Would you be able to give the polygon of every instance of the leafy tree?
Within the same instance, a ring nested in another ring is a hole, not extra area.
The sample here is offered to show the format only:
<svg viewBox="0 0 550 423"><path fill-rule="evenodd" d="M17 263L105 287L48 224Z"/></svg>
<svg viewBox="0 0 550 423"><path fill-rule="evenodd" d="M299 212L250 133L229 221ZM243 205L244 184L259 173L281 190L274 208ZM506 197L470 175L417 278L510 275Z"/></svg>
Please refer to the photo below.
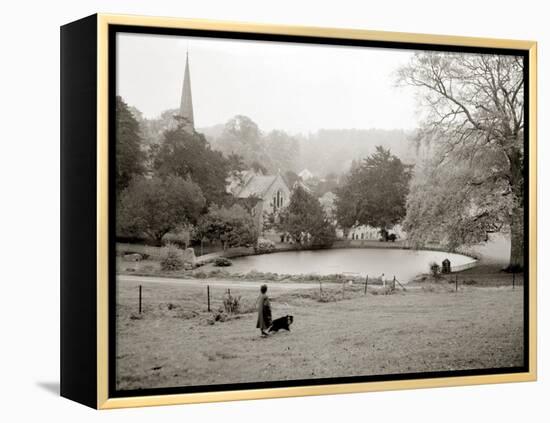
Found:
<svg viewBox="0 0 550 423"><path fill-rule="evenodd" d="M164 141L154 150L153 167L156 173L162 177L173 175L183 178L190 178L199 185L208 204L222 202L226 194L226 179L229 175L231 163L235 164L235 157L231 157L232 163L225 159L221 153L212 149L202 134L195 132L191 133L185 129L182 120L174 117L178 124L174 128L168 129L164 132Z"/></svg>
<svg viewBox="0 0 550 423"><path fill-rule="evenodd" d="M226 155L238 153L242 158L246 167L252 168L256 171L260 171L264 174L282 172L296 169L299 156L299 143L297 139L280 130L274 130L264 135L256 123L246 116L238 115L228 121L225 125L222 133L216 141L216 147Z"/></svg>
<svg viewBox="0 0 550 423"><path fill-rule="evenodd" d="M265 163L267 158L265 150L265 146L262 140L262 134L257 124L248 117L241 115L237 115L231 119L225 124L224 129L217 143L220 149L224 154L228 155L232 153L236 153L242 156L245 163L249 167L253 162Z"/></svg>
<svg viewBox="0 0 550 423"><path fill-rule="evenodd" d="M219 241L222 243L224 250L229 247L233 247L253 245L256 241L258 237L257 229L253 218L247 210L236 203L230 207L218 206L214 204L210 206L207 214L202 216L197 226L196 235L199 239L207 238L211 241Z"/></svg>
<svg viewBox="0 0 550 423"><path fill-rule="evenodd" d="M522 57L502 55L474 54L427 53L415 54L410 63L402 68L399 73L400 81L417 88L421 95L424 117L417 140L435 146L435 160L430 163L432 176L444 168L446 181L450 188L445 197L435 196L444 204L433 203L434 208L440 209L440 215L426 215L413 208L407 219L410 227L420 223L417 217L431 218L429 224L442 230L452 220L458 225L451 239L456 237L455 243L471 243L483 238L497 227L503 224L510 228L511 236L510 267L523 267L523 211L524 187L523 178L524 156L523 148L524 136L524 66ZM424 186L413 191L420 195L440 189L432 179L424 179ZM462 206L458 211L444 205L451 203ZM493 200L491 204L484 200L484 195ZM457 172L448 172L448 168L457 168ZM456 213L462 214L464 218L460 220ZM411 206L417 200L410 199Z"/></svg>
<svg viewBox="0 0 550 423"><path fill-rule="evenodd" d="M119 95L116 98L116 184L117 194L127 187L134 176L143 174L145 170L145 154L141 149L141 145L142 139L140 133L140 126L134 115L131 111L129 107Z"/></svg>
<svg viewBox="0 0 550 423"><path fill-rule="evenodd" d="M164 110L157 118L145 118L141 112L137 111L137 109L131 109L140 124L140 127L142 131L142 137L146 145L151 145L160 144L162 141L164 132L169 129L173 129L177 124L175 117L179 115L179 108Z"/></svg>
<svg viewBox="0 0 550 423"><path fill-rule="evenodd" d="M300 151L298 140L285 132L280 130L274 130L265 135L264 139L266 154L268 159L267 164L268 169L272 173L282 172L283 173L289 170L296 170L298 167L298 162Z"/></svg>
<svg viewBox="0 0 550 423"><path fill-rule="evenodd" d="M337 197L335 202L337 220L342 227L349 228L357 224L361 224L386 229L399 222L404 218L406 198L410 176L408 168L395 156L389 151L378 145L375 153L365 159L353 169L352 169L341 187L335 190Z"/></svg>
<svg viewBox="0 0 550 423"><path fill-rule="evenodd" d="M160 246L163 235L184 225L196 223L198 218L205 206L205 200L199 186L192 181L175 176L168 176L164 178L156 176L149 178L139 176L133 179L128 187L122 192L117 210L117 235L121 236L129 234L140 236L142 233Z"/></svg>
<svg viewBox="0 0 550 423"><path fill-rule="evenodd" d="M318 199L301 187L299 185L292 193L288 206L280 212L278 217L274 220L274 224L277 229L283 232L290 234L292 238L305 247L326 247L331 245L335 240L335 229L329 219L326 215Z"/></svg>
<svg viewBox="0 0 550 423"><path fill-rule="evenodd" d="M264 175L268 174L268 169L261 163L257 160L255 160L250 164L250 168L256 173L262 174Z"/></svg>
<svg viewBox="0 0 550 423"><path fill-rule="evenodd" d="M284 179L288 187L291 189L293 188L294 184L298 181L300 177L294 171L290 170L284 173Z"/></svg>
<svg viewBox="0 0 550 423"><path fill-rule="evenodd" d="M227 157L226 156L229 169L233 172L240 172L246 169L246 166L243 161L242 156L239 155L234 153L230 153Z"/></svg>
<svg viewBox="0 0 550 423"><path fill-rule="evenodd" d="M403 226L408 235L409 240L418 246L434 243L442 245L453 251L464 244L473 244L487 240L487 233L501 231L508 218L511 196L506 196L502 199L485 185L472 185L471 180L484 173L481 167L478 176L472 174L473 169L469 166L462 163L452 167L440 168L434 165L433 160L420 167L413 178L409 195L407 201L407 214ZM507 186L503 184L500 189L505 190ZM486 163L490 168L492 163Z"/></svg>
<svg viewBox="0 0 550 423"><path fill-rule="evenodd" d="M335 192L339 185L338 182L338 177L335 172L330 172L326 177L319 181L315 187L315 194L319 197L321 197L328 192Z"/></svg>

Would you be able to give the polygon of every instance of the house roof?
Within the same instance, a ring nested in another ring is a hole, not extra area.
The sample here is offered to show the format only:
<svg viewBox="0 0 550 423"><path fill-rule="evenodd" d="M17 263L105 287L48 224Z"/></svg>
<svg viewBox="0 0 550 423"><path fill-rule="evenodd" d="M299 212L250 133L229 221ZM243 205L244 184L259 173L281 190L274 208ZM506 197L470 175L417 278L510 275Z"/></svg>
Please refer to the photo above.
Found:
<svg viewBox="0 0 550 423"><path fill-rule="evenodd" d="M301 180L299 178L294 184L292 188L294 190L298 187L300 187L310 194L313 192L311 188Z"/></svg>
<svg viewBox="0 0 550 423"><path fill-rule="evenodd" d="M238 192L237 197L240 198L247 198L253 196L257 196L262 198L276 180L278 177L278 175L255 175L250 178L243 188Z"/></svg>

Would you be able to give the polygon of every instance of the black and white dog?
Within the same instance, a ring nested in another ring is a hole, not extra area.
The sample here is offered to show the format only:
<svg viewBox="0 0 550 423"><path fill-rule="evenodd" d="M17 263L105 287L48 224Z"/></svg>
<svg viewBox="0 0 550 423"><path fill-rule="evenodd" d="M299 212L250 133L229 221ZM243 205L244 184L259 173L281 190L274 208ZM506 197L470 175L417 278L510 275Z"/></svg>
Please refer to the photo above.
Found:
<svg viewBox="0 0 550 423"><path fill-rule="evenodd" d="M268 330L268 332L277 332L282 329L284 329L288 331L290 331L290 326L293 322L293 316L291 315L287 315L273 320L272 324Z"/></svg>

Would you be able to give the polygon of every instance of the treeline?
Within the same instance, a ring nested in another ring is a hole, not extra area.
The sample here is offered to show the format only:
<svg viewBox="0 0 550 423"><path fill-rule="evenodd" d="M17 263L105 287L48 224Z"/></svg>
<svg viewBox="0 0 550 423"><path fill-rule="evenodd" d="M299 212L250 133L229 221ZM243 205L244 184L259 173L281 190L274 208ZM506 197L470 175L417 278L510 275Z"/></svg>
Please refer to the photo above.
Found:
<svg viewBox="0 0 550 423"><path fill-rule="evenodd" d="M403 130L367 129L321 129L315 132L299 137L301 168L306 168L319 175L324 176L334 173L338 175L346 173L350 170L353 161L359 161L375 153L376 147L380 146L390 151L404 162L411 164L416 161L416 153L415 146L410 142L411 134Z"/></svg>
<svg viewBox="0 0 550 423"><path fill-rule="evenodd" d="M274 174L278 172L285 173L289 171L296 172L300 170L300 144L298 139L281 130L275 130L265 133L259 127L252 119L243 115L237 115L225 123L202 129L200 131L208 141L212 149L220 152L227 157L238 153L245 167L269 174ZM136 119L140 127L140 135L145 145L158 145L164 142L164 132L174 125L174 116L178 114L178 109L170 109L163 112L159 117L152 119L146 119L140 111L134 107L128 108Z"/></svg>
<svg viewBox="0 0 550 423"><path fill-rule="evenodd" d="M375 146L381 146L390 150L405 163L414 163L416 159L416 150L414 144L410 142L411 133L401 130L369 129L323 129L307 134L290 134L282 130L264 131L248 116L238 115L223 123L200 129L213 149L220 151L224 154L238 153L249 168L256 168L271 174L280 171L282 175L288 172L297 173L304 169L308 169L322 179L335 174L338 178L348 171L353 161L367 157L375 152ZM179 113L177 109L166 110L156 118L146 119L138 109L130 108L140 125L143 141L147 144L159 144L162 140L164 130L173 124L173 116Z"/></svg>
<svg viewBox="0 0 550 423"><path fill-rule="evenodd" d="M281 173L291 188L299 178L290 164L297 156L297 142L282 131L274 131L264 135L248 117L236 116L226 124L221 134L223 148L214 149L203 134L186 128L186 122L174 112L172 116L163 115L161 124L155 126L155 137L151 135L153 126L145 122L137 110L128 106L121 97L117 97L116 111L117 237L146 240L160 246L167 234L185 231L193 242L207 240L220 244L223 248L255 245L261 230L251 213L258 199L237 199L225 191L228 177L238 177L241 171L251 168L262 173ZM292 192L288 207L279 214L262 216L268 221L266 228L277 229L300 247L321 247L331 245L335 238L335 229L322 207L315 192L299 188ZM327 189L336 183L333 178L316 187L320 190ZM150 139L143 140L148 132Z"/></svg>

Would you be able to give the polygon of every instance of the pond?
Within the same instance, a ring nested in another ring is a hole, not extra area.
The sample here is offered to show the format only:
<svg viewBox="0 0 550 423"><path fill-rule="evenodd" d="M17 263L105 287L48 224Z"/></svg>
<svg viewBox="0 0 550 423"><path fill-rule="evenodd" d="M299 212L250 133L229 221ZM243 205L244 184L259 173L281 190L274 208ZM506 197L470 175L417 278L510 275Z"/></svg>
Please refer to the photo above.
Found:
<svg viewBox="0 0 550 423"><path fill-rule="evenodd" d="M337 274L353 274L374 277L378 277L384 274L386 279L392 279L394 275L400 282L405 283L411 280L420 273L428 273L430 262L437 262L440 266L445 257L451 261L451 266L459 266L475 262L473 258L458 254L435 251L380 248L346 248L342 249L316 250L312 251L292 251L241 257L232 259L233 265L225 269L232 273L245 273L253 270L265 273L294 274L318 274L322 275Z"/></svg>

